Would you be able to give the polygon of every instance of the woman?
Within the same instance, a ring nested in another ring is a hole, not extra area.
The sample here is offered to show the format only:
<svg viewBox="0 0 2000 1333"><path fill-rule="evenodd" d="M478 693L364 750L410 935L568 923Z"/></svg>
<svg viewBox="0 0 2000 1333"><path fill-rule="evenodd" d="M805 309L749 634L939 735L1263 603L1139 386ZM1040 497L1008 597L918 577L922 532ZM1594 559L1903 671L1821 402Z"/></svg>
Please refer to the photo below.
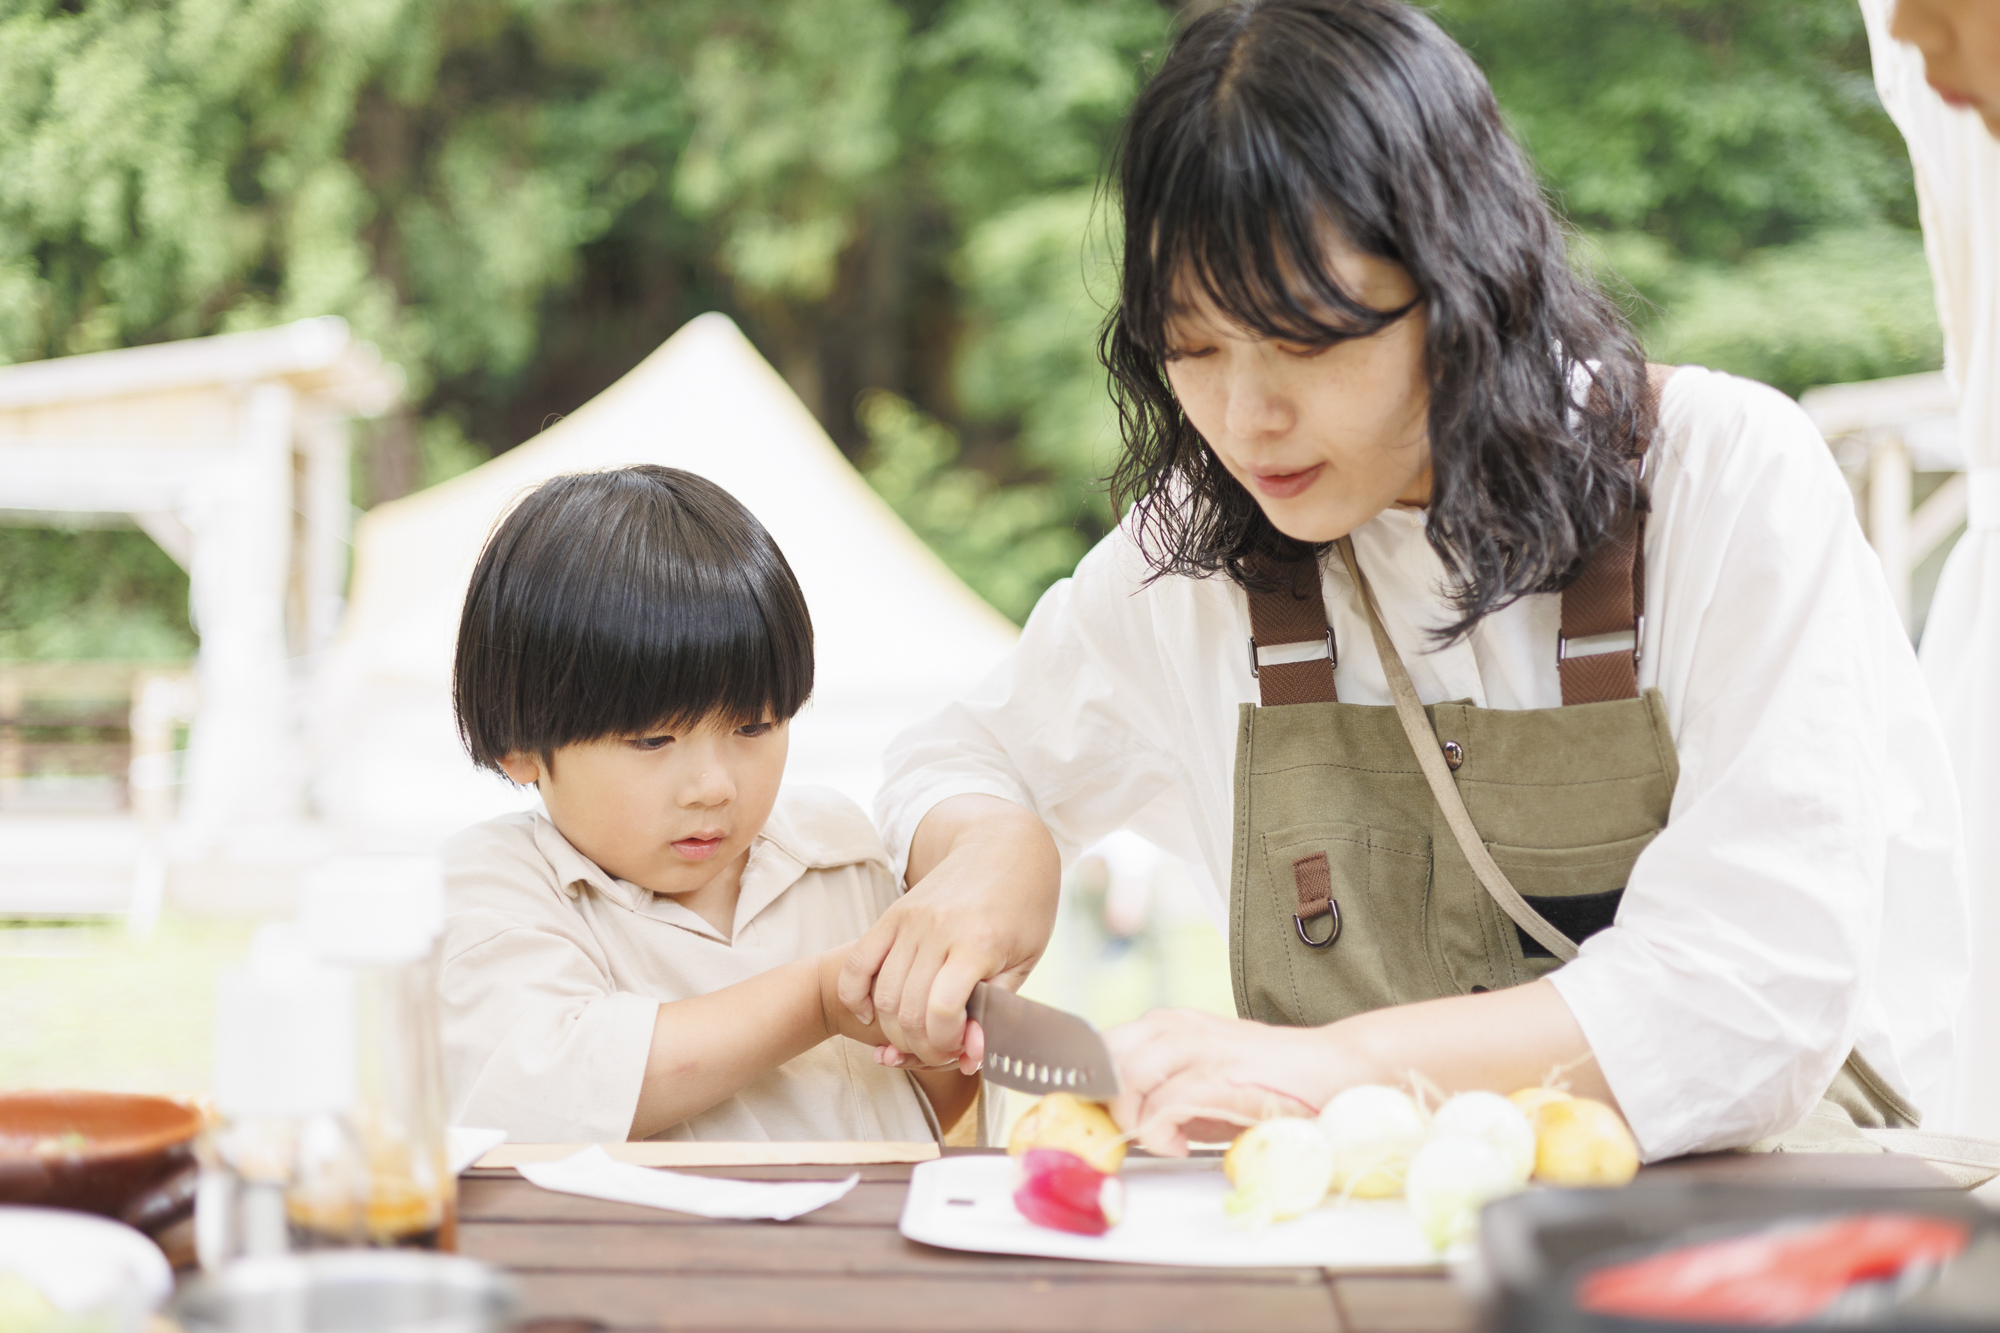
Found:
<svg viewBox="0 0 2000 1333"><path fill-rule="evenodd" d="M1532 1086L1551 1072L1621 1108L1648 1159L1762 1141L1798 1126L1911 1125L1950 1057L1949 1015L1965 971L1954 793L1915 662L1830 454L1795 404L1770 389L1695 368L1650 374L1614 307L1574 274L1561 232L1472 61L1426 18L1389 0L1270 0L1215 9L1190 24L1134 107L1121 150L1124 287L1101 344L1117 389L1127 451L1115 480L1129 516L1034 612L1013 658L968 699L896 742L878 816L914 887L851 956L842 994L924 1059L955 1051L972 980L1023 975L1048 935L1059 853L1130 825L1228 883L1227 923L1240 1020L1162 1011L1112 1034L1128 1092L1117 1112L1156 1151L1226 1134L1223 1119L1316 1108L1345 1086L1423 1075L1446 1089Z"/></svg>

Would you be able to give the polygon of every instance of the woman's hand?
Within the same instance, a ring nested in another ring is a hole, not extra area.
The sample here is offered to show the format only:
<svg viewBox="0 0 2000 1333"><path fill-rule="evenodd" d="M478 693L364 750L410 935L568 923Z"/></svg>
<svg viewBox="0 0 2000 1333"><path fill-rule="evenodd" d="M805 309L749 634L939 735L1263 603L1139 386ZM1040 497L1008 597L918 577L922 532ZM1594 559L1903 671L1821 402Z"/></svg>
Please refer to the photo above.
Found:
<svg viewBox="0 0 2000 1333"><path fill-rule="evenodd" d="M884 913L849 953L839 979L839 1000L864 1023L878 1023L886 1042L932 1066L966 1057L966 1004L977 981L990 980L1014 990L1038 960L1053 929L1062 868L1052 837L1036 817L1015 803L986 795L963 795L938 803L923 820L913 841L909 866L910 891Z"/></svg>
<svg viewBox="0 0 2000 1333"><path fill-rule="evenodd" d="M1246 1125L1278 1115L1312 1115L1339 1089L1361 1079L1359 1065L1344 1054L1327 1029L1284 1028L1192 1010L1157 1010L1105 1034L1125 1090L1110 1104L1114 1119L1150 1153L1186 1156L1190 1143L1232 1140Z"/></svg>

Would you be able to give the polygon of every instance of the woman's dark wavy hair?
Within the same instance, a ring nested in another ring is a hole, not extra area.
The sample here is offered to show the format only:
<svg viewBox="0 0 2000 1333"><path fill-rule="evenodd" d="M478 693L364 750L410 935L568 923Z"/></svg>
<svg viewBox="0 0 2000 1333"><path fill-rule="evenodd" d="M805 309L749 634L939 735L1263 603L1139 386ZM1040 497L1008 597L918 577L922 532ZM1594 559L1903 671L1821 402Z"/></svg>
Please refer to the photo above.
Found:
<svg viewBox="0 0 2000 1333"><path fill-rule="evenodd" d="M550 758L560 747L604 738L677 730L720 716L735 725L792 718L812 694L814 675L813 629L804 596L781 550L755 516L723 488L691 472L653 465L552 477L528 495L496 526L478 560L464 602L455 653L453 699L460 735L475 764L497 772L512 751Z"/></svg>
<svg viewBox="0 0 2000 1333"><path fill-rule="evenodd" d="M1619 311L1570 267L1565 236L1473 60L1424 15L1392 0L1249 0L1213 9L1189 23L1131 110L1114 167L1124 214L1122 292L1100 340L1127 446L1110 484L1155 575L1228 576L1248 586L1267 586L1270 563L1298 560L1315 549L1278 532L1184 416L1165 375L1166 325L1192 288L1253 334L1317 346L1380 332L1409 311L1371 309L1344 290L1328 265L1323 231L1329 223L1355 248L1402 266L1425 313L1432 485L1426 535L1452 573L1457 622L1439 631L1447 641L1525 594L1559 590L1646 499L1625 458L1649 427L1644 358Z"/></svg>

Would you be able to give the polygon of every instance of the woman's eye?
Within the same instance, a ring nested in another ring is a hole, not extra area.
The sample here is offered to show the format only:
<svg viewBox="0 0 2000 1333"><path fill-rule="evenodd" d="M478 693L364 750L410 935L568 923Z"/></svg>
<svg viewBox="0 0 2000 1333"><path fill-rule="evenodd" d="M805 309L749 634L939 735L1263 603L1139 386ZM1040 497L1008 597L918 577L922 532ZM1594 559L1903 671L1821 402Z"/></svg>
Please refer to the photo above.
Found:
<svg viewBox="0 0 2000 1333"><path fill-rule="evenodd" d="M767 721L763 721L743 726L737 729L737 734L749 738L761 737L770 733L773 728L773 724Z"/></svg>
<svg viewBox="0 0 2000 1333"><path fill-rule="evenodd" d="M631 744L636 748L642 751L649 752L657 751L664 748L672 743L674 737L668 736L653 736L634 739Z"/></svg>

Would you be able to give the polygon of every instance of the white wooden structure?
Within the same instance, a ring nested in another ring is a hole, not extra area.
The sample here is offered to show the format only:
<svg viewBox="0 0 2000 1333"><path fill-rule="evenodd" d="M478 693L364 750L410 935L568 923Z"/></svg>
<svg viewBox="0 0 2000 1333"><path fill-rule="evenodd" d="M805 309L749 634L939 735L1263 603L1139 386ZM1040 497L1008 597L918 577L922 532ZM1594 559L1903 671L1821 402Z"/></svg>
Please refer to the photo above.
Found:
<svg viewBox="0 0 2000 1333"><path fill-rule="evenodd" d="M0 520L22 523L123 515L137 523L190 573L192 616L202 639L197 665L199 707L191 732L173 851L175 861L228 863L241 848L305 817L306 775L298 758L303 678L337 628L346 576L350 513L347 419L387 411L401 394L401 373L352 337L343 321L326 317L260 331L0 367ZM32 871L0 841L0 885ZM137 700L140 713L168 705Z"/></svg>
<svg viewBox="0 0 2000 1333"><path fill-rule="evenodd" d="M1913 617L1913 586L1916 570L1967 523L1969 486L1957 418L1957 395L1942 372L1808 389L1800 401L1834 451L1855 490L1859 514L1868 539L1882 561L1892 596L1906 628L1917 629ZM1913 504L1913 479L1920 473L1949 475L1919 503Z"/></svg>

